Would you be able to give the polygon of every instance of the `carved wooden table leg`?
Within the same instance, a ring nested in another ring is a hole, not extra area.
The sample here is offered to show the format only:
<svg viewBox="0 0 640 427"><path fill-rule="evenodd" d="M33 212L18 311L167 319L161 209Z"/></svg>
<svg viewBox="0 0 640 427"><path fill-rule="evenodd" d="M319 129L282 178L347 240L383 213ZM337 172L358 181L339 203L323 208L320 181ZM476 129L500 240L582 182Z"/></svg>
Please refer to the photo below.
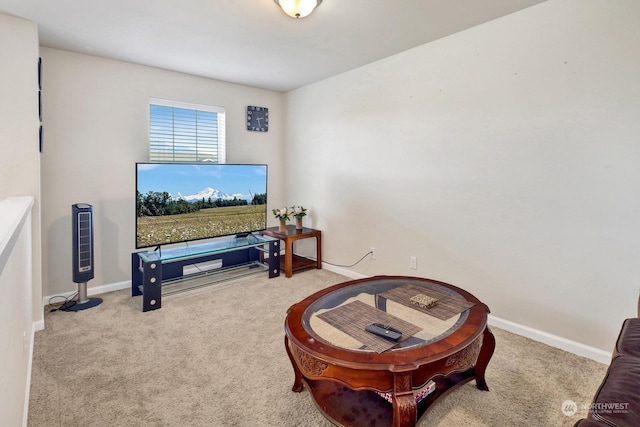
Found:
<svg viewBox="0 0 640 427"><path fill-rule="evenodd" d="M285 335L284 339L285 347L288 356L292 365L294 372L295 377L293 386L291 391L297 392L301 392L303 389L302 376L301 372L298 367L296 362L294 359L289 346L289 341L287 336Z"/></svg>
<svg viewBox="0 0 640 427"><path fill-rule="evenodd" d="M400 372L394 374L393 413L393 426L396 427L415 426L417 419L417 409L412 387L412 376L411 372Z"/></svg>
<svg viewBox="0 0 640 427"><path fill-rule="evenodd" d="M475 372L477 388L481 390L490 391L485 380L485 372L488 364L495 350L495 338L488 326L487 326L483 333L483 343L475 367Z"/></svg>

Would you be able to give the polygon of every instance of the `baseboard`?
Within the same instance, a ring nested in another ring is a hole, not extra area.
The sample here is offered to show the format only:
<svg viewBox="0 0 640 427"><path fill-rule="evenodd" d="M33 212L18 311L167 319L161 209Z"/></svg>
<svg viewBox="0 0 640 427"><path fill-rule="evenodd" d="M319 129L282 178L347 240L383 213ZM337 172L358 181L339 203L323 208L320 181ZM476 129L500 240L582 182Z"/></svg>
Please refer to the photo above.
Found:
<svg viewBox="0 0 640 427"><path fill-rule="evenodd" d="M22 427L27 427L28 423L28 414L30 398L30 387L32 375L33 360L33 356L35 340L35 329L31 333L29 348L29 354L28 359L27 372L24 403L22 423ZM44 322L41 323L44 329Z"/></svg>
<svg viewBox="0 0 640 427"><path fill-rule="evenodd" d="M39 320L32 323L32 325L34 333L41 330L44 330L45 326L44 319L40 320Z"/></svg>
<svg viewBox="0 0 640 427"><path fill-rule="evenodd" d="M502 329L551 346L604 364L609 364L611 360L611 353L594 347L589 346L532 328L503 319L498 318L489 314L489 325Z"/></svg>
<svg viewBox="0 0 640 427"><path fill-rule="evenodd" d="M322 268L347 277L354 279L360 279L364 278L369 277L369 275L365 275L358 273L356 273L347 269L329 264L323 262L322 267Z"/></svg>
<svg viewBox="0 0 640 427"><path fill-rule="evenodd" d="M92 287L87 287L87 296L97 295L129 288L131 288L131 281L124 281L120 282ZM77 293L77 289L76 291L67 292L51 296L47 296L43 297L43 306L49 305L49 301L53 298L55 298L54 303L60 303L65 299L70 297Z"/></svg>

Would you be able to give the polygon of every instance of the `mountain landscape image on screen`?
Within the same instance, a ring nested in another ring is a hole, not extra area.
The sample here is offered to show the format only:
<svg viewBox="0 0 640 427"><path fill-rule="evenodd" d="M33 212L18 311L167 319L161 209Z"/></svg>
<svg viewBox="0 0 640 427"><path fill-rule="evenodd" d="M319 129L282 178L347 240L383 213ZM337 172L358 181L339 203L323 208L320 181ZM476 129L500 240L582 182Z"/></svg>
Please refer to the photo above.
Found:
<svg viewBox="0 0 640 427"><path fill-rule="evenodd" d="M185 200L190 202L205 199L231 199L234 197L242 198L246 197L238 194L232 195L225 193L219 191L219 190L208 187L195 194L185 196L180 193L178 193L176 198Z"/></svg>
<svg viewBox="0 0 640 427"><path fill-rule="evenodd" d="M140 248L224 236L245 234L266 228L266 165L168 164L139 163L136 169L136 247Z"/></svg>

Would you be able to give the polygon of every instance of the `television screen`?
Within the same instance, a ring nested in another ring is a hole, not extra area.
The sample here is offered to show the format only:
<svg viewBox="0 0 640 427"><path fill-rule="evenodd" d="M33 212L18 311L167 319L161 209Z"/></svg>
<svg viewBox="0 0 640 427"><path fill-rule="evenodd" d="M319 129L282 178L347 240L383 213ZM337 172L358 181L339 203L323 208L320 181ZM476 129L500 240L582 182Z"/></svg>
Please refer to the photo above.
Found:
<svg viewBox="0 0 640 427"><path fill-rule="evenodd" d="M194 163L136 163L136 248L141 248L232 235L243 235L265 229L267 224L267 165Z"/></svg>

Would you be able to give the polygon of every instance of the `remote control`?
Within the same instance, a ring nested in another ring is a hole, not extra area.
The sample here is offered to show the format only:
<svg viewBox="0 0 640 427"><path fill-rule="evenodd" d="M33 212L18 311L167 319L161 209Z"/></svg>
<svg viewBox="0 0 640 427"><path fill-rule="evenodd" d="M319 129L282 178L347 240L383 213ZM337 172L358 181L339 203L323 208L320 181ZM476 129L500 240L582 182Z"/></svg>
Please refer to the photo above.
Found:
<svg viewBox="0 0 640 427"><path fill-rule="evenodd" d="M390 326L378 323L374 323L369 325L365 329L366 331L394 342L399 340L403 334L398 330Z"/></svg>

